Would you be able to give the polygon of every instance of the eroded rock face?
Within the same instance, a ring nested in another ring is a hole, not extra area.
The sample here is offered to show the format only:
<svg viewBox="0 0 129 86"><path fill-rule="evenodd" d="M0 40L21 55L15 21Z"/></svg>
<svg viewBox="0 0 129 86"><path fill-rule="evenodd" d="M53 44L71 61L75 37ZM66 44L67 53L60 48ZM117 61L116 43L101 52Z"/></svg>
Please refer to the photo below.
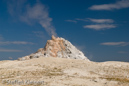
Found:
<svg viewBox="0 0 129 86"><path fill-rule="evenodd" d="M88 57L85 57L83 53L80 51L68 41L63 38L58 38L60 37L57 38L53 36L52 36L51 40L48 40L45 47L44 48L40 48L36 53L31 54L31 55L20 58L18 59L21 60L26 60L34 58L45 57L55 57L66 58L77 59L81 59L89 61L87 58Z"/></svg>

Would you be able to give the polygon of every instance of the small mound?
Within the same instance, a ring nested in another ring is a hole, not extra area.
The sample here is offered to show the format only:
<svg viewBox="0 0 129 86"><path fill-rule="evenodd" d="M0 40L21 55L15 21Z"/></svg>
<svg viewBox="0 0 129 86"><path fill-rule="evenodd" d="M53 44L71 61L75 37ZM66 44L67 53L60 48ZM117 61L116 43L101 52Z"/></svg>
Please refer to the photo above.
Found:
<svg viewBox="0 0 129 86"><path fill-rule="evenodd" d="M41 48L36 52L27 56L17 59L20 60L27 60L35 58L44 57L53 57L66 58L77 59L81 59L89 61L89 59L85 56L84 55L84 54L73 45L67 40L66 40L63 38L61 38L57 37L57 38L54 36L52 36L51 40L48 40L44 48Z"/></svg>

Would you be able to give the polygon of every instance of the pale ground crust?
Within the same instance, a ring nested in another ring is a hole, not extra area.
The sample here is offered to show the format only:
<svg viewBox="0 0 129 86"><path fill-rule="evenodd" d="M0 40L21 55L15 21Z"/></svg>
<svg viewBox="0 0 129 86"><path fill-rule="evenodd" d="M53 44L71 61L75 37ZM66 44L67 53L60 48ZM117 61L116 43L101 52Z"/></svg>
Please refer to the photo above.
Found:
<svg viewBox="0 0 129 86"><path fill-rule="evenodd" d="M60 58L48 57L50 58L41 57L39 58L32 59L30 60L20 61L14 60L16 61L0 61L0 86L125 86L129 86L129 63L121 62L100 62L102 63L92 62L84 60L70 59ZM9 85L6 84L9 82L3 82L4 84L1 82L5 80L9 80L12 81L16 80L21 81L23 80L24 81L28 80L33 81L44 81L44 83L42 84L22 85L24 84L19 85L16 83L13 85L9 84Z"/></svg>

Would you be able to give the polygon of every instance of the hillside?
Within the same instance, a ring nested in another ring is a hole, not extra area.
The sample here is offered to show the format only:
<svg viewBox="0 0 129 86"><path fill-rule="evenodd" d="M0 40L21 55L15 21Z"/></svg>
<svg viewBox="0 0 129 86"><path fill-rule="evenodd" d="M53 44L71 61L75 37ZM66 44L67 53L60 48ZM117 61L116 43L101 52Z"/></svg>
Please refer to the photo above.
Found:
<svg viewBox="0 0 129 86"><path fill-rule="evenodd" d="M38 49L37 52L31 54L23 57L22 58L18 58L18 60L23 61L23 60L27 60L35 58L38 58L42 56L43 57L53 57L64 58L77 59L81 59L89 61L89 59L84 55L82 51L78 50L73 44L72 46L72 43L67 40L64 40L66 39L60 37L56 37L52 35L51 40L47 40L45 47L43 48Z"/></svg>
<svg viewBox="0 0 129 86"><path fill-rule="evenodd" d="M104 62L100 63L83 60L75 59L57 58L49 57L47 58L41 57L37 58L35 58L30 60L20 61L17 60L13 61L0 61L0 76L1 74L0 83L1 83L0 86L129 86L129 77L128 79L129 73L129 63L119 62ZM26 84L21 83L22 84L18 85L19 83L14 83L12 82L16 80L19 81L19 82L23 80L24 82L28 80L33 81L31 82L42 81L44 82L39 84L31 83ZM8 84L10 85L7 85L8 81L10 81L15 85Z"/></svg>

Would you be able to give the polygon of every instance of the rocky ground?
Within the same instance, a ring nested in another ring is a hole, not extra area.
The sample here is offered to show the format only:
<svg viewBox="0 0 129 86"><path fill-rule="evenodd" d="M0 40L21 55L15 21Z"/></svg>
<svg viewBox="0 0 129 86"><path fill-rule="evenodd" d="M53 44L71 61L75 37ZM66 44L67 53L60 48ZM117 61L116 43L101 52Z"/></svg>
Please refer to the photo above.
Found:
<svg viewBox="0 0 129 86"><path fill-rule="evenodd" d="M54 57L47 58L42 57L38 58L35 58L30 60L20 61L17 60L13 61L0 61L0 86L129 86L129 63L121 62L101 62L103 63L92 62L84 60L73 59L59 58L52 58Z"/></svg>

